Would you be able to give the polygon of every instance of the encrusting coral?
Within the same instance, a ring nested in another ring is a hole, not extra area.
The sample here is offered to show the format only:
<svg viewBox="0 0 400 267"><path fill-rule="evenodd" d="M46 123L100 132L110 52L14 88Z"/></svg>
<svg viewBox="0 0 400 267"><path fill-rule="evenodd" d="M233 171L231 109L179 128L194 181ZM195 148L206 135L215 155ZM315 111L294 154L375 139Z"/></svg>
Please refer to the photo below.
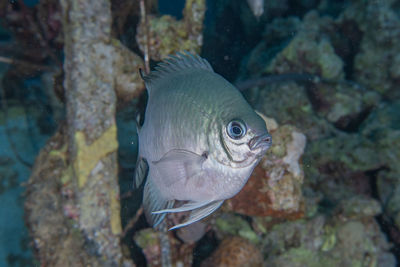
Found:
<svg viewBox="0 0 400 267"><path fill-rule="evenodd" d="M160 17L149 15L147 22L143 21L138 25L136 39L139 46L142 51L145 51L146 39L149 43L149 55L154 60L159 60L177 52L185 50L194 53L199 53L203 42L203 35L202 31L203 27L203 21L206 7L205 4L205 0L190 0L186 1L182 20L177 20L171 16L167 15L164 15ZM148 27L148 36L146 36L146 27Z"/></svg>
<svg viewBox="0 0 400 267"><path fill-rule="evenodd" d="M223 240L214 253L202 263L202 267L212 266L219 267L238 267L242 266L253 267L257 267L262 266L263 259L261 253L258 248L248 241L240 237L231 237Z"/></svg>

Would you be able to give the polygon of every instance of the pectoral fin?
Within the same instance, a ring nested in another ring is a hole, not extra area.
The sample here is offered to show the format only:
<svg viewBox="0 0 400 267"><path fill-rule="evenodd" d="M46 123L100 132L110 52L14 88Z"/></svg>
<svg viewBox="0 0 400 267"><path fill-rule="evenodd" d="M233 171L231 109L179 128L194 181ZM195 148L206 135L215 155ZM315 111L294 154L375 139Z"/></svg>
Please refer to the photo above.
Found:
<svg viewBox="0 0 400 267"><path fill-rule="evenodd" d="M163 174L163 181L167 187L172 185L179 181L186 181L190 178L201 172L202 168L202 164L206 159L206 157L186 150L180 149L174 149L165 154L160 160L152 162L158 170L158 171Z"/></svg>
<svg viewBox="0 0 400 267"><path fill-rule="evenodd" d="M145 159L139 156L135 167L134 180L134 188L137 188L142 184L148 173L148 165Z"/></svg>
<svg viewBox="0 0 400 267"><path fill-rule="evenodd" d="M181 224L179 224L169 229L169 230L173 230L178 228L183 227L198 221L204 218L212 213L220 207L224 201L225 200L217 200L219 201L214 201L207 205L199 208L195 210L190 214L189 219L185 222Z"/></svg>

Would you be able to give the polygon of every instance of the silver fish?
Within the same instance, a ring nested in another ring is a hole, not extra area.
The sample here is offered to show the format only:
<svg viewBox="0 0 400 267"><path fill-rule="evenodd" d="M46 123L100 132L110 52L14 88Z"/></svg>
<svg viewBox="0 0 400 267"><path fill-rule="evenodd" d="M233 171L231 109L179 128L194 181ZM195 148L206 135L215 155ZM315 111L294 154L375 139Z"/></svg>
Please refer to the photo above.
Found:
<svg viewBox="0 0 400 267"><path fill-rule="evenodd" d="M149 96L142 128L138 130L139 140L139 152L135 176L135 186L139 186L147 176L144 189L143 204L147 220L155 227L162 221L167 213L191 211L188 220L171 228L170 230L188 225L204 218L219 208L225 200L232 197L240 191L247 181L254 168L271 144L271 137L268 132L264 120L254 111L235 87L215 72L206 60L196 55L179 53L175 56L171 56L158 65L149 75L143 76ZM182 206L173 207L177 200L184 201Z"/></svg>

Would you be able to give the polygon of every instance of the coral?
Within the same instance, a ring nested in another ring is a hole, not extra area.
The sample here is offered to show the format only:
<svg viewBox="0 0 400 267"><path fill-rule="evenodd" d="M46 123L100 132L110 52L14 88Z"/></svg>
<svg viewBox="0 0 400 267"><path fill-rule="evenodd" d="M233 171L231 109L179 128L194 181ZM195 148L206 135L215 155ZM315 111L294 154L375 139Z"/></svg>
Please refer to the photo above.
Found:
<svg viewBox="0 0 400 267"><path fill-rule="evenodd" d="M317 251L313 251L308 249L298 248L292 248L284 254L279 257L272 259L268 262L268 266L274 267L283 266L301 267L305 266L310 267L318 267L322 266L331 267L339 266L339 261L331 258L327 253L318 253Z"/></svg>
<svg viewBox="0 0 400 267"><path fill-rule="evenodd" d="M161 235L165 234L167 237L171 247L171 263L175 266L191 266L192 264L193 252L194 244L184 244L175 238L173 236L171 232L163 233L158 232L151 228L147 228L139 231L135 233L134 240L142 250L146 258L147 265L152 267L161 266L161 246L160 239Z"/></svg>
<svg viewBox="0 0 400 267"><path fill-rule="evenodd" d="M302 220L291 222L282 223L274 226L266 232L266 236L263 240L263 250L268 256L265 262L266 266L319 266L323 265L332 266L395 266L395 260L392 254L389 253L390 246L381 232L379 227L373 218L374 212L368 215L364 213L365 217L361 220L342 218L340 216L328 217L321 215L308 220ZM381 265L384 261L386 265Z"/></svg>
<svg viewBox="0 0 400 267"><path fill-rule="evenodd" d="M115 88L118 99L123 102L127 102L140 95L144 88L144 84L141 78L138 70L144 65L142 59L136 54L132 52L124 46L117 40L113 39L112 46L115 52L113 59L116 73L114 74L117 78Z"/></svg>
<svg viewBox="0 0 400 267"><path fill-rule="evenodd" d="M385 205L385 210L391 217L395 218L400 211L400 168L397 160L400 158L400 122L398 112L400 109L400 101L397 100L391 103L381 105L370 114L361 127L361 131L364 136L374 142L379 159L382 165L385 169L380 170L377 176L377 184L378 194L381 201Z"/></svg>
<svg viewBox="0 0 400 267"><path fill-rule="evenodd" d="M339 80L344 78L343 66L344 64L341 58L336 54L328 36L324 33L333 25L332 19L325 17L319 17L318 13L314 11L310 11L304 18L299 30L295 36L290 42L271 62L265 69L263 73L289 73L293 72L300 73L309 73L316 74L323 78L330 80Z"/></svg>
<svg viewBox="0 0 400 267"><path fill-rule="evenodd" d="M376 152L376 143L358 134L347 134L341 133L334 137L316 140L308 145L303 160L308 166L305 170L307 179L306 183L315 189L317 189L324 194L326 199L335 202L355 194L372 194L369 178L365 173L381 168L384 164L383 159Z"/></svg>
<svg viewBox="0 0 400 267"><path fill-rule="evenodd" d="M258 248L253 245L245 239L238 237L232 237L223 240L215 252L200 265L203 267L211 266L220 267L235 267L246 266L251 267L262 266L262 256Z"/></svg>
<svg viewBox="0 0 400 267"><path fill-rule="evenodd" d="M351 83L338 83L334 84L326 83L317 83L308 90L308 95L313 105L313 107L318 115L325 118L329 122L333 124L339 129L353 132L358 130L360 124L372 109L378 105L381 99L378 93L361 88Z"/></svg>
<svg viewBox="0 0 400 267"><path fill-rule="evenodd" d="M76 132L75 138L77 145L77 154L74 168L77 170L78 185L81 187L85 186L88 177L90 173L95 167L99 160L108 154L116 150L118 146L117 140L113 138L116 136L116 127L114 126L106 130L102 136L90 145L87 146L85 136L83 132Z"/></svg>
<svg viewBox="0 0 400 267"><path fill-rule="evenodd" d="M249 223L241 217L237 215L233 215L232 213L224 213L215 220L215 227L217 235L219 239L223 239L229 236L239 236L248 240L254 244L260 243L260 240L256 233L252 229Z"/></svg>
<svg viewBox="0 0 400 267"><path fill-rule="evenodd" d="M250 97L251 98L250 103L258 110L269 117L275 118L281 125L288 124L297 127L301 132L305 134L310 141L329 136L335 131L335 127L326 120L315 115L312 103L309 98L305 87L294 82L288 81L286 82L268 84L260 89L255 95ZM290 97L282 97L282 95L290 95Z"/></svg>
<svg viewBox="0 0 400 267"><path fill-rule="evenodd" d="M148 20L147 25L149 33L149 51L150 57L154 60L160 60L167 56L183 50L195 53L199 53L203 42L202 28L205 11L205 0L190 0L186 2L183 14L184 18L179 21L169 15L165 15L160 17L148 16ZM146 23L142 21L138 26L136 38L140 48L143 52L146 44Z"/></svg>
<svg viewBox="0 0 400 267"><path fill-rule="evenodd" d="M341 200L336 209L335 213L342 218L352 219L356 219L369 218L379 215L382 211L382 207L380 203L376 200L368 197L359 195L355 195L347 199Z"/></svg>
<svg viewBox="0 0 400 267"><path fill-rule="evenodd" d="M355 79L360 83L367 87L389 96L399 96L397 83L400 78L398 68L400 49L400 45L394 41L400 39L400 20L399 16L392 7L394 1L387 1L379 2L371 1L356 1L343 12L338 21L355 21L358 27L363 34L358 53L355 57L354 64Z"/></svg>
<svg viewBox="0 0 400 267"><path fill-rule="evenodd" d="M255 48L251 50L247 58L244 62L241 67L241 76L247 75L251 76L258 73L268 65L275 55L277 53L281 50L282 45L286 43L297 32L300 22L299 18L295 17L290 17L288 18L276 18L270 23L266 25L263 34L263 40L257 44Z"/></svg>
<svg viewBox="0 0 400 267"><path fill-rule="evenodd" d="M65 133L62 130L53 136L42 150L36 160L37 163L34 168L27 187L25 207L26 215L26 219L37 255L39 261L50 266L70 265L71 266L84 266L87 264L101 264L96 258L87 254L83 247L85 242L79 231L72 226L74 222L65 218L63 208L65 200L58 190L62 188L61 179L56 179L68 170L64 159L66 151L62 149L66 143Z"/></svg>
<svg viewBox="0 0 400 267"><path fill-rule="evenodd" d="M161 252L159 239L158 234L156 231L151 228L147 228L149 229L144 229L136 233L134 237L135 242L137 243L139 247L141 247L144 254L146 258L148 266L161 266Z"/></svg>
<svg viewBox="0 0 400 267"><path fill-rule="evenodd" d="M287 217L291 218L296 217L301 217L303 212L301 186L303 182L304 176L300 162L300 158L303 153L307 138L294 127L289 125L284 125L271 132L273 140L273 144L262 161L255 169L249 180L241 191L234 197L226 202L226 205L229 209L241 214L252 216L266 216Z"/></svg>

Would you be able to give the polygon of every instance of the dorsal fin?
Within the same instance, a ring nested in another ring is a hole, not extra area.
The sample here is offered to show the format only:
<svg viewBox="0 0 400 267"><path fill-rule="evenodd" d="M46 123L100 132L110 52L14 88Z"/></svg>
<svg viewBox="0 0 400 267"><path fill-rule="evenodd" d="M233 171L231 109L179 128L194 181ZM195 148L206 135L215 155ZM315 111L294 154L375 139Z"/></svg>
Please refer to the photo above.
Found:
<svg viewBox="0 0 400 267"><path fill-rule="evenodd" d="M149 91L159 82L165 78L176 73L185 72L191 70L204 70L214 72L211 66L206 59L204 59L197 55L195 55L189 52L185 51L185 53L181 53L179 52L175 55L170 55L160 63L158 63L154 71L147 75L140 74L145 82L146 86Z"/></svg>

